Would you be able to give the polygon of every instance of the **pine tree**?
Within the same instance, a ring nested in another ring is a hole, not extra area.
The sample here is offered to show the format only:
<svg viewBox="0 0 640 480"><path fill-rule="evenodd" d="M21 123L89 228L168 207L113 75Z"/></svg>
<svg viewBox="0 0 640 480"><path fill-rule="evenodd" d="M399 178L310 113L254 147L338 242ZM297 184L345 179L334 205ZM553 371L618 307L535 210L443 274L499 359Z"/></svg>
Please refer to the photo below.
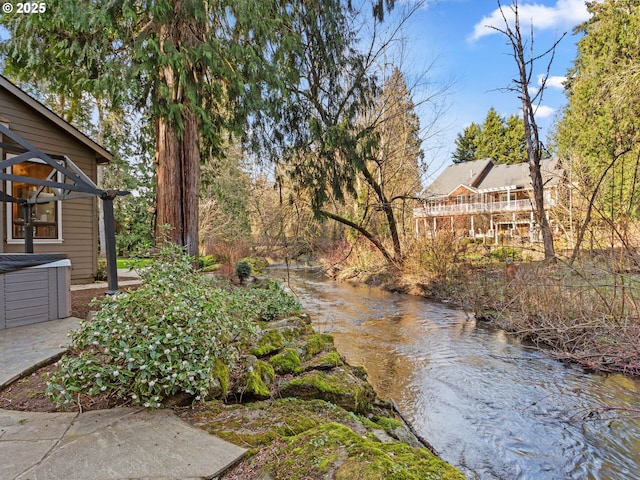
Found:
<svg viewBox="0 0 640 480"><path fill-rule="evenodd" d="M523 119L516 115L511 115L506 120L491 106L482 125L474 123L464 129L463 133L459 133L455 141L456 149L452 156L453 162L457 163L488 158L498 164L504 163L513 164L527 161L527 157Z"/></svg>
<svg viewBox="0 0 640 480"><path fill-rule="evenodd" d="M476 154L479 159L489 158L495 161L502 158L503 148L503 144L506 130L504 118L498 114L495 108L491 107L487 114L482 127L482 135L480 136Z"/></svg>
<svg viewBox="0 0 640 480"><path fill-rule="evenodd" d="M482 127L475 123L473 123L464 129L463 133L458 133L457 137L455 141L456 149L453 154L453 162L458 163L476 160L479 159L477 153L478 147L482 133Z"/></svg>

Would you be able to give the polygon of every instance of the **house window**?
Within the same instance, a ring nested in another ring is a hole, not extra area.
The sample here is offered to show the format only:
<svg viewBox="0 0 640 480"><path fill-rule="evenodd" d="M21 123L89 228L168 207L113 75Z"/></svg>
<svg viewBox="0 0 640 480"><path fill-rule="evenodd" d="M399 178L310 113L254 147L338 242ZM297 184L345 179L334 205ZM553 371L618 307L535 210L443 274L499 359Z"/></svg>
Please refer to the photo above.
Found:
<svg viewBox="0 0 640 480"><path fill-rule="evenodd" d="M62 240L61 235L61 206L59 201L50 201L52 202L34 204L32 208L33 238L40 243L56 243ZM10 174L57 181L61 181L59 172L53 172L52 166L37 160L23 162L10 167ZM25 235L24 209L19 203L12 203L7 213L8 219L8 235L7 242L12 243L23 243ZM39 186L16 181L7 183L7 189L13 197L24 199L30 198L39 190ZM52 187L43 187L37 198L42 201L48 197L53 197L55 193Z"/></svg>

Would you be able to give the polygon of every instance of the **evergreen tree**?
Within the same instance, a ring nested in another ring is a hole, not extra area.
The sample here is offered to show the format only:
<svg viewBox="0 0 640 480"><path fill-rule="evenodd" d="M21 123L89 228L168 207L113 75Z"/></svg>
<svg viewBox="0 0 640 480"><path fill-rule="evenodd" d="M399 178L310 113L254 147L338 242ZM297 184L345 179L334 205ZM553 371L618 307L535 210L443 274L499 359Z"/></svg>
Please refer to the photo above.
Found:
<svg viewBox="0 0 640 480"><path fill-rule="evenodd" d="M463 133L458 133L457 137L455 141L456 149L453 154L453 163L459 163L476 160L478 159L477 153L478 147L482 133L482 129L480 125L473 123L464 129Z"/></svg>
<svg viewBox="0 0 640 480"><path fill-rule="evenodd" d="M502 152L498 163L515 164L527 161L527 155L525 138L524 123L521 117L515 114L508 117L506 121L506 127L504 133L504 138L502 144Z"/></svg>
<svg viewBox="0 0 640 480"><path fill-rule="evenodd" d="M498 164L513 164L527 161L527 155L523 119L516 115L511 115L506 119L499 115L492 106L486 115L483 125L473 123L464 129L463 133L458 135L455 142L456 148L452 156L453 162L457 163L488 158Z"/></svg>
<svg viewBox="0 0 640 480"><path fill-rule="evenodd" d="M558 127L557 136L558 147L562 156L568 159L575 180L579 181L587 206L572 258L575 259L594 211L617 231L622 242L627 243L627 219L640 217L640 147L637 141L640 131L640 71L637 60L640 56L640 46L637 33L640 28L640 3L636 0L605 0L587 4L591 18L576 29L584 34L578 43L578 53L566 84L568 103Z"/></svg>
<svg viewBox="0 0 640 480"><path fill-rule="evenodd" d="M503 117L498 114L494 107L491 107L486 116L482 128L482 135L480 136L476 154L478 159L489 158L499 163L499 159L502 159L504 149L503 144L505 137L505 121Z"/></svg>
<svg viewBox="0 0 640 480"><path fill-rule="evenodd" d="M16 71L25 71L35 83L49 77L55 91L78 98L86 91L100 98L108 98L112 104L131 102L146 110L155 127L155 158L157 174L156 229L158 235L165 224L170 224L169 239L186 246L189 254L198 256L198 203L201 153L200 138L207 137L211 145L222 146L225 130L241 133L248 117L257 122L265 121L263 115L274 115L285 123L290 120L305 124L308 118L295 102L288 101L290 87L294 86L305 96L314 85L316 71L308 69L301 74L300 69L310 53L316 58L313 66L322 65L325 87L340 76L331 70L345 67L344 59L354 35L340 27L344 22L343 7L339 0L318 1L176 0L98 0L91 2L76 0L50 0L45 13L34 15L4 14L1 21L12 35L3 47L5 63ZM383 16L383 1L376 1L376 16ZM361 72L355 71L352 86L358 89Z"/></svg>

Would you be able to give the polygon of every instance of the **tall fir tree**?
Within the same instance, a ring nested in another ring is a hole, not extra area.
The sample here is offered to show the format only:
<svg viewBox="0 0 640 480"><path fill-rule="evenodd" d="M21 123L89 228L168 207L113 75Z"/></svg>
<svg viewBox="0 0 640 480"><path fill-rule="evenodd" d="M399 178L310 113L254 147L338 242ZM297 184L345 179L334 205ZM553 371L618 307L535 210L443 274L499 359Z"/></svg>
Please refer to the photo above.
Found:
<svg viewBox="0 0 640 480"><path fill-rule="evenodd" d="M489 158L497 164L513 164L527 161L527 157L523 119L516 115L511 115L506 119L498 114L495 108L491 107L481 125L474 123L465 128L463 132L459 133L455 141L456 148L452 156L453 162L458 163Z"/></svg>
<svg viewBox="0 0 640 480"><path fill-rule="evenodd" d="M466 127L462 133L458 133L455 143L456 147L452 158L454 163L459 163L471 161L478 159L477 153L481 135L482 135L482 127L475 123L473 123L467 127Z"/></svg>
<svg viewBox="0 0 640 480"><path fill-rule="evenodd" d="M186 246L189 254L198 256L198 206L201 136L207 136L211 145L222 145L225 131L229 130L242 136L248 118L260 122L262 113L305 123L308 117L300 113L297 103L288 101L291 86L302 90L313 88L312 70L300 71L306 55L312 50L318 65L323 64L323 75L331 75L331 69L345 69L345 55L353 38L352 33L342 29L344 11L340 0L319 1L175 0L97 0L93 2L78 0L50 0L45 13L34 15L6 14L1 21L11 34L4 44L5 63L16 71L28 71L32 82L48 77L57 91L74 95L89 92L114 103L131 102L146 110L155 125L155 161L157 165L157 235L169 224L168 239ZM377 17L384 14L384 1L375 1Z"/></svg>

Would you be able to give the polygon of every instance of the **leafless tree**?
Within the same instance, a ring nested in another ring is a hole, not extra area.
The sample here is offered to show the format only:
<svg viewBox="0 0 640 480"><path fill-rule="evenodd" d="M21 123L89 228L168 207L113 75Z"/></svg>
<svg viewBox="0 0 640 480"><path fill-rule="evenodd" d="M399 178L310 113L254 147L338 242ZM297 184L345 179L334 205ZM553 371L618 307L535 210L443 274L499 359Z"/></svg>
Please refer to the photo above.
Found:
<svg viewBox="0 0 640 480"><path fill-rule="evenodd" d="M498 4L504 23L504 28L490 27L506 36L513 51L512 55L518 67L518 76L512 80L512 85L507 89L517 93L521 101L530 174L533 189L535 213L536 219L541 228L546 261L555 262L555 252L552 231L544 207L544 184L541 171L541 159L545 151L539 137L539 131L535 116L536 111L542 100L557 45L561 41L565 34L555 41L551 47L539 55L535 55L533 50L534 38L532 23L529 39L529 51L525 54L525 49L527 41L522 34L517 0L508 7L513 16L512 23L499 0ZM545 57L549 57L545 73L542 77L540 88L532 95L530 88L534 66Z"/></svg>

